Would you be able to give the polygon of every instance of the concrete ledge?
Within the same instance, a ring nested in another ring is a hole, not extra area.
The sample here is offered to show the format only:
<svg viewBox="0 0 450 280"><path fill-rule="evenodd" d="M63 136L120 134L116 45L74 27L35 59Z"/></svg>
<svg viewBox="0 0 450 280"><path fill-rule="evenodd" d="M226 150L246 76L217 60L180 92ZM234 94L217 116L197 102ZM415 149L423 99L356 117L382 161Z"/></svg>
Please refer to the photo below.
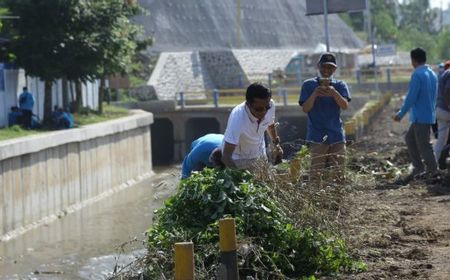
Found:
<svg viewBox="0 0 450 280"><path fill-rule="evenodd" d="M96 124L87 125L80 128L71 129L45 133L40 135L35 135L8 140L0 142L0 161L6 159L26 154L38 152L49 148L75 142L80 142L109 135L131 130L139 127L148 126L153 123L153 114L140 110L132 110L130 116L112 120Z"/></svg>
<svg viewBox="0 0 450 280"><path fill-rule="evenodd" d="M30 137L25 137L3 142L0 145L0 239L8 238L40 222L70 211L88 201L94 200L109 192L117 187L137 179L147 174L151 174L152 167L151 134L150 125L153 121L153 115L142 111L133 111L130 116L80 128L46 133Z"/></svg>

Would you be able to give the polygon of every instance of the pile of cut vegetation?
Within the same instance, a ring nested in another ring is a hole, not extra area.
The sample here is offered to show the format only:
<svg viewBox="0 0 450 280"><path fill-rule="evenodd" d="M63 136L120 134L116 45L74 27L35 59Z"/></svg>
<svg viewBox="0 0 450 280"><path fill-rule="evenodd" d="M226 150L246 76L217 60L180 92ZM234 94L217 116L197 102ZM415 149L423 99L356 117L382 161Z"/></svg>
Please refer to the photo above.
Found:
<svg viewBox="0 0 450 280"><path fill-rule="evenodd" d="M273 190L266 183L257 182L249 172L227 169L219 171L211 169L205 169L180 183L177 193L165 202L165 207L156 211L154 226L148 231L148 253L139 270L139 275L133 275L139 279L173 279L174 267L174 243L179 242L193 241L195 248L196 279L216 279L220 261L218 220L225 217L232 217L236 219L236 226L238 243L238 264L241 279L314 279L318 276L352 272L364 269L364 264L352 258L344 241L336 237L330 232L324 232L311 227L299 228L288 216L273 195ZM134 278L128 274L126 278Z"/></svg>

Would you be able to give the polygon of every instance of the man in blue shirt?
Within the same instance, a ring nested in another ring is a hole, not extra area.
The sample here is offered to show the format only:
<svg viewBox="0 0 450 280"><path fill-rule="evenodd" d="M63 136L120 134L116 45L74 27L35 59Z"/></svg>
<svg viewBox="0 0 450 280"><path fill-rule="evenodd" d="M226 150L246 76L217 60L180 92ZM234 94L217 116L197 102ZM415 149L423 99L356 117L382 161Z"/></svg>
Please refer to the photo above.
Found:
<svg viewBox="0 0 450 280"><path fill-rule="evenodd" d="M449 135L450 129L450 66L450 60L445 62L443 72L439 74L438 93L436 109L436 114L438 131L438 135L437 140L435 144L434 149L435 156L438 161L438 165L440 169L446 169L446 159L449 154L450 148L450 139Z"/></svg>
<svg viewBox="0 0 450 280"><path fill-rule="evenodd" d="M221 157L222 153L220 148L223 142L224 136L221 134L208 134L203 136L192 142L191 149L189 153L184 159L182 166L182 179L188 178L191 174L192 171L201 171L205 167L210 167L223 166L223 163L221 161Z"/></svg>
<svg viewBox="0 0 450 280"><path fill-rule="evenodd" d="M309 144L311 156L311 160L310 181L321 183L323 174L327 165L331 171L331 179L339 182L344 179L345 149L345 136L343 127L343 123L340 117L341 109L346 110L351 99L351 95L345 82L332 78L337 66L335 56L331 53L325 53L321 55L318 64L318 68L320 76L305 81L302 86L299 103L303 110L308 116L307 131L306 140Z"/></svg>
<svg viewBox="0 0 450 280"><path fill-rule="evenodd" d="M8 115L8 126L12 126L18 124L20 124L22 115L22 112L20 111L18 107L14 106L10 108L12 109L11 110Z"/></svg>
<svg viewBox="0 0 450 280"><path fill-rule="evenodd" d="M426 53L422 48L417 48L412 50L410 54L412 66L416 69L412 74L407 95L399 112L394 116L394 120L398 122L404 117L408 111L410 114L410 126L406 135L405 139L413 169L412 173L407 176L405 182L406 183L424 171L424 164L426 169L422 175L436 175L437 165L430 140L431 126L435 123L436 117L437 80L437 76L429 66L425 65L426 61Z"/></svg>
<svg viewBox="0 0 450 280"><path fill-rule="evenodd" d="M22 113L22 118L23 126L28 129L32 128L31 127L32 116L32 112L35 100L34 99L33 95L29 92L28 91L27 87L23 87L23 92L20 94L19 99L19 107Z"/></svg>

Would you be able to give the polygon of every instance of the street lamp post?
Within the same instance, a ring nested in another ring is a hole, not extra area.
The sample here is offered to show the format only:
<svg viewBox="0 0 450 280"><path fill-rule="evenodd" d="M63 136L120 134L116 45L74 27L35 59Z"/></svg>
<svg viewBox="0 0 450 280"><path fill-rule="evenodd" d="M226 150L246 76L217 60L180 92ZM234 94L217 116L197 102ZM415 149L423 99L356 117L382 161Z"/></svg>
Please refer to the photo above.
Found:
<svg viewBox="0 0 450 280"><path fill-rule="evenodd" d="M328 0L323 0L324 16L325 35L326 47L326 51L329 52L330 50L329 37L328 20Z"/></svg>

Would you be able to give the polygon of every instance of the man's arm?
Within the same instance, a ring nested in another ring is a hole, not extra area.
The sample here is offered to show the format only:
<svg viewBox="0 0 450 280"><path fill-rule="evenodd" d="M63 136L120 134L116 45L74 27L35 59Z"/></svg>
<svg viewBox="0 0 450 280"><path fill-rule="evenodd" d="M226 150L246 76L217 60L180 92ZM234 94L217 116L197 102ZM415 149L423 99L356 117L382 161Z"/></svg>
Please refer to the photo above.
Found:
<svg viewBox="0 0 450 280"><path fill-rule="evenodd" d="M334 87L329 87L327 90L328 94L332 96L337 104L341 109L346 110L348 107L348 103L347 99L342 96Z"/></svg>
<svg viewBox="0 0 450 280"><path fill-rule="evenodd" d="M280 144L280 139L277 134L276 127L275 129L275 124L272 124L268 126L267 131L273 143L276 145Z"/></svg>
<svg viewBox="0 0 450 280"><path fill-rule="evenodd" d="M236 147L236 145L224 141L224 145L222 155L222 161L226 167L233 168L238 168L232 159L232 155Z"/></svg>
<svg viewBox="0 0 450 280"><path fill-rule="evenodd" d="M417 99L420 87L419 81L418 78L413 75L410 83L408 92L401 108L394 118L394 120L398 121L402 119L404 116L410 109L413 106Z"/></svg>
<svg viewBox="0 0 450 280"><path fill-rule="evenodd" d="M283 155L283 151L280 144L280 139L278 135L277 136L276 125L274 124L268 126L267 131L272 142L274 146L273 151L275 151L280 158L281 161L281 156Z"/></svg>
<svg viewBox="0 0 450 280"><path fill-rule="evenodd" d="M326 91L323 86L321 88L320 86L316 88L308 99L303 103L302 108L305 113L307 113L313 109L315 101L318 96L322 96L326 95Z"/></svg>
<svg viewBox="0 0 450 280"><path fill-rule="evenodd" d="M188 154L184 159L182 165L182 174L181 179L184 179L190 176L193 168L193 163L191 158L191 154Z"/></svg>

